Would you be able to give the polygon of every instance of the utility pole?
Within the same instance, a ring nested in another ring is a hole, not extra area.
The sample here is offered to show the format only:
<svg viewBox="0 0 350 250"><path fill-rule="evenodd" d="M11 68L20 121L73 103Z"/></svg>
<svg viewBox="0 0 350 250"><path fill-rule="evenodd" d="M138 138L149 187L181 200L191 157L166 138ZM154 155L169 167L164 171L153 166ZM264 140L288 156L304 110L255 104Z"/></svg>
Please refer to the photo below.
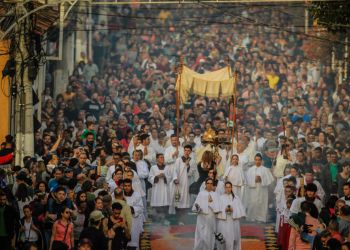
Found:
<svg viewBox="0 0 350 250"><path fill-rule="evenodd" d="M15 118L16 144L15 165L22 165L22 160L24 156L34 156L34 144L33 121L32 87L32 84L28 77L28 63L27 65L28 54L27 45L29 44L28 37L28 27L30 27L30 18L27 18L21 22L17 23L16 28L15 40L16 44L15 60L16 62L16 74L15 79L17 87L17 96L15 105ZM26 13L25 7L23 6L24 0L16 0L16 19L22 16Z"/></svg>

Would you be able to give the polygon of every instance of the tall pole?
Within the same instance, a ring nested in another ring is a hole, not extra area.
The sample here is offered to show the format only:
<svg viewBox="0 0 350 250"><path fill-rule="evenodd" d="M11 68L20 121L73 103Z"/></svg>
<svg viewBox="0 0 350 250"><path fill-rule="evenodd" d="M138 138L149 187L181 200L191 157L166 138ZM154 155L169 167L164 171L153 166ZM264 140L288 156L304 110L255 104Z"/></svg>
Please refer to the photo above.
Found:
<svg viewBox="0 0 350 250"><path fill-rule="evenodd" d="M28 58L28 52L27 47L28 43L26 40L28 35L30 24L30 19L27 18L16 25L16 33L15 37L16 47L15 57L16 65L16 74L15 78L17 87L17 96L15 106L15 120L16 142L16 148L15 161L16 165L21 165L23 157L28 155L33 157L34 153L34 145L33 122L32 86L32 84L28 77L28 66L25 62ZM26 11L23 6L24 0L16 1L16 18L22 16Z"/></svg>
<svg viewBox="0 0 350 250"><path fill-rule="evenodd" d="M92 46L92 28L93 24L92 15L92 6L93 5L89 4L88 9L88 49L88 59L91 59L91 61L93 57Z"/></svg>
<svg viewBox="0 0 350 250"><path fill-rule="evenodd" d="M304 22L305 28L305 34L308 34L308 30L309 18L309 13L307 7L305 9L305 22L304 20L305 24Z"/></svg>
<svg viewBox="0 0 350 250"><path fill-rule="evenodd" d="M344 58L344 79L347 79L348 75L348 34L346 33L345 41Z"/></svg>

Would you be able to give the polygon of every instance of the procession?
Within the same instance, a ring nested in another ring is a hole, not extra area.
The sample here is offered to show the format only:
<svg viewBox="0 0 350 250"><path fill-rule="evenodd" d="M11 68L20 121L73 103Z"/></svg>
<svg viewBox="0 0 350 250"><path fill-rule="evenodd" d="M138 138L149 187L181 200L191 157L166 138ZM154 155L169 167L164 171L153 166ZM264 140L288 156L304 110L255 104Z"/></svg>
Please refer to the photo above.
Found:
<svg viewBox="0 0 350 250"><path fill-rule="evenodd" d="M262 250L350 250L350 79L348 75L348 40L330 40L337 36L320 39L323 30L305 18L300 26L300 16L308 7L303 4L210 4L202 3L159 5L137 1L124 4L95 3L96 9L71 1L69 7L62 7L67 14L60 17L65 26L58 32L62 44L46 42L48 48L59 53L55 60L47 59L43 77L34 78L30 92L38 90L36 102L20 91L26 91L24 74L34 72L27 64L33 54L39 60L41 49L34 48L39 40L18 31L13 44L21 53L0 54L0 67L3 78L19 84L16 88L9 85L15 99L8 119L35 122L18 122L4 133L1 127L0 172L0 248L6 250L174 250L247 250L251 249ZM11 76L11 67L2 65L3 56L14 57L16 74ZM276 239L270 243L262 231L266 229ZM89 20L84 28L69 26L81 23ZM322 54L327 42L333 49ZM39 28L23 23L23 29ZM0 100L5 93L2 79ZM25 111L29 104L33 109L32 114ZM35 89L39 79L44 87ZM70 45L71 34L77 40ZM25 3L15 8L29 8ZM311 34L306 28L318 31ZM22 18L14 24L22 25ZM33 146L28 139L31 132ZM32 15L29 9L24 14Z"/></svg>

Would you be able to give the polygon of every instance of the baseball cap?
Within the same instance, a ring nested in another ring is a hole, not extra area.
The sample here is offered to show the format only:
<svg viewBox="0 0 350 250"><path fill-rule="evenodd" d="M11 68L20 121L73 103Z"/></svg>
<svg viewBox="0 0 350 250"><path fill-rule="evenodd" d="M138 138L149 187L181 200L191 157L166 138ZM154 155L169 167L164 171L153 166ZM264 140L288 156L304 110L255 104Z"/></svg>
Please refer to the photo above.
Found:
<svg viewBox="0 0 350 250"><path fill-rule="evenodd" d="M64 171L64 173L68 173L73 171L73 169L69 167L67 167Z"/></svg>
<svg viewBox="0 0 350 250"><path fill-rule="evenodd" d="M94 221L98 221L104 218L104 216L101 211L97 210L95 210L90 214L89 219Z"/></svg>

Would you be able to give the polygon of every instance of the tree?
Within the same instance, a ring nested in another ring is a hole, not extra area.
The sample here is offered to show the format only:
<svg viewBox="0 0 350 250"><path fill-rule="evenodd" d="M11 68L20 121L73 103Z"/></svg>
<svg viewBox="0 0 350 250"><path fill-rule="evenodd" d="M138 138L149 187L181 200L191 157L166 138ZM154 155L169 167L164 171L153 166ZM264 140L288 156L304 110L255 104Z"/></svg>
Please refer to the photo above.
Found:
<svg viewBox="0 0 350 250"><path fill-rule="evenodd" d="M312 1L310 7L310 11L312 16L314 20L316 20L319 25L326 27L329 31L336 32L347 32L350 28L350 1L346 0L339 1L327 1L329 2L321 1Z"/></svg>

